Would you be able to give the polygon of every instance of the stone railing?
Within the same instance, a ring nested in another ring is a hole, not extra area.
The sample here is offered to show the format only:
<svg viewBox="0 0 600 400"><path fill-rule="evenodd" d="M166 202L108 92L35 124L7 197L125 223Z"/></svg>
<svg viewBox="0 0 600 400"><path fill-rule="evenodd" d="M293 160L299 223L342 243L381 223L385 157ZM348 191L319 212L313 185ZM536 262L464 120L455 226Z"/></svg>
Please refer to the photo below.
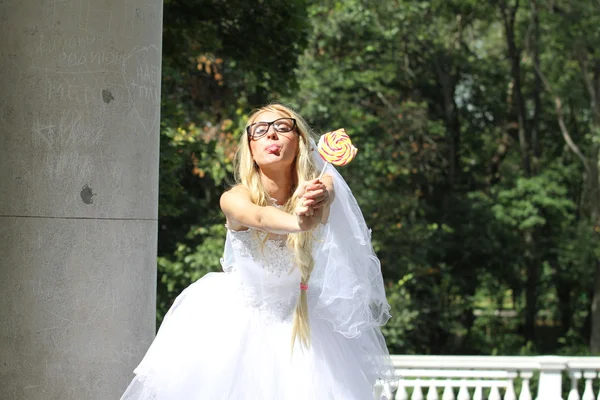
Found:
<svg viewBox="0 0 600 400"><path fill-rule="evenodd" d="M547 356L524 357L498 356L400 356L396 355L392 357L399 379L394 385L378 384L375 389L375 399L404 400L588 400L600 400L600 394L594 394L592 383L599 378L600 366L600 357L569 357ZM563 377L569 378L570 387L563 389ZM530 385L534 380L537 390L534 394Z"/></svg>

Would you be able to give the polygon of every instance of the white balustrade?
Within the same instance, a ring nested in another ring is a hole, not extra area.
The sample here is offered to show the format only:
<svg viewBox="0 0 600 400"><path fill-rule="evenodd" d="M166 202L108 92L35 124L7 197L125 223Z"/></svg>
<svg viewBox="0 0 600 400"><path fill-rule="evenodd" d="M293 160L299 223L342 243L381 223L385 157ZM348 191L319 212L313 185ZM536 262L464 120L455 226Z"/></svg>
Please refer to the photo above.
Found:
<svg viewBox="0 0 600 400"><path fill-rule="evenodd" d="M502 400L500 394L498 390L498 387L494 385L490 391L489 400Z"/></svg>
<svg viewBox="0 0 600 400"><path fill-rule="evenodd" d="M504 398L506 400L516 400L516 396L514 388L514 379L517 378L518 374L517 373L513 371L509 371L508 376L508 381Z"/></svg>
<svg viewBox="0 0 600 400"><path fill-rule="evenodd" d="M592 381L597 375L598 374L594 371L583 371L583 376L585 380L585 389L582 398L582 400L596 400L596 396L594 395L592 385Z"/></svg>
<svg viewBox="0 0 600 400"><path fill-rule="evenodd" d="M412 397L411 395L411 400L424 400L423 395L421 390L421 386L417 384L414 388L413 393Z"/></svg>
<svg viewBox="0 0 600 400"><path fill-rule="evenodd" d="M595 379L600 379L600 357L568 357L548 356L526 357L493 356L391 356L399 379L391 385L378 383L374 390L375 399L400 400L541 400L563 400L562 376L570 377L570 388L565 388L566 400L600 400L600 393L594 395L593 384ZM530 383L534 378L537 382L537 394L533 397L530 388Z"/></svg>
<svg viewBox="0 0 600 400"><path fill-rule="evenodd" d="M452 386L447 382L445 386L442 398L442 400L455 400L454 394L452 388Z"/></svg>
<svg viewBox="0 0 600 400"><path fill-rule="evenodd" d="M569 376L571 380L571 388L569 392L568 399L566 400L581 400L581 398L578 391L578 380L582 378L582 374L581 371L577 371L571 370L573 371L569 371Z"/></svg>
<svg viewBox="0 0 600 400"><path fill-rule="evenodd" d="M458 400L470 400L470 396L465 383L461 384L457 399Z"/></svg>
<svg viewBox="0 0 600 400"><path fill-rule="evenodd" d="M435 385L430 385L429 388L427 395L426 400L438 400L437 389Z"/></svg>
<svg viewBox="0 0 600 400"><path fill-rule="evenodd" d="M537 357L540 364L539 368L541 372L539 377L537 398L551 400L562 400L562 371L566 369L566 359L562 357L548 356Z"/></svg>
<svg viewBox="0 0 600 400"><path fill-rule="evenodd" d="M533 377L533 372L530 370L520 371L520 375L522 379L522 383L521 392L519 396L519 400L532 400L532 396L530 390L530 386L529 386L531 378Z"/></svg>
<svg viewBox="0 0 600 400"><path fill-rule="evenodd" d="M408 394L404 386L399 386L397 391L396 394L395 399L400 400L408 400ZM391 400L391 397L390 398Z"/></svg>
<svg viewBox="0 0 600 400"><path fill-rule="evenodd" d="M483 400L483 393L481 385L477 385L474 393L473 400Z"/></svg>

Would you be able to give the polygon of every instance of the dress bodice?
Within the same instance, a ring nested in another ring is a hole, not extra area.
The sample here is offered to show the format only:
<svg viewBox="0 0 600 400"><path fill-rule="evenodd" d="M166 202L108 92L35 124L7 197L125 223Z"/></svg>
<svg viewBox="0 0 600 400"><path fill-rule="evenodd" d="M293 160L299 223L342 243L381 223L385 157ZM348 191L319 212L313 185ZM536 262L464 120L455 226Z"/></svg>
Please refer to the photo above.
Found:
<svg viewBox="0 0 600 400"><path fill-rule="evenodd" d="M272 275L278 278L283 275L288 274L293 267L293 253L288 247L285 239L275 239L267 238L266 234L249 229L245 231L229 231L229 235L235 259L238 260L251 261L260 266L264 273Z"/></svg>
<svg viewBox="0 0 600 400"><path fill-rule="evenodd" d="M254 308L258 309L268 318L279 320L286 320L292 315L296 305L299 293L300 273L294 265L293 251L287 246L285 239L269 239L264 233L248 229L244 231L234 231L228 230L227 239L230 245L232 262L228 270L239 278L242 292L247 303Z"/></svg>

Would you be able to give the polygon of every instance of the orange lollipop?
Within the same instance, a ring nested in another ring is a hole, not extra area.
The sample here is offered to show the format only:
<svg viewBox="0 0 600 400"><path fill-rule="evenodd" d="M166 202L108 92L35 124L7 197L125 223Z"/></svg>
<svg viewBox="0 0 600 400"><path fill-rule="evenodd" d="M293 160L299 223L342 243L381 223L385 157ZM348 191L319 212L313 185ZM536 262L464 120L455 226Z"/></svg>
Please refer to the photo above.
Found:
<svg viewBox="0 0 600 400"><path fill-rule="evenodd" d="M325 161L334 165L341 166L348 164L355 156L358 150L353 146L351 141L344 128L341 128L334 131L322 135L317 146L319 154ZM326 165L318 178L320 179L326 167Z"/></svg>

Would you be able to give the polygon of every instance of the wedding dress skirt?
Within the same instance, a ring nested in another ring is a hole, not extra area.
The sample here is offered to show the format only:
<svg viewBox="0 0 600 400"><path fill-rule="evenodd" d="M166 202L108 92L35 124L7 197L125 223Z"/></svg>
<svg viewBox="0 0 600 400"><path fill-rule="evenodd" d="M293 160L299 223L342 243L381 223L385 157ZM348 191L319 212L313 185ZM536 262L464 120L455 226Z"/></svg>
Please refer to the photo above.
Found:
<svg viewBox="0 0 600 400"><path fill-rule="evenodd" d="M250 230L241 232L229 231L227 239L233 250L233 261L224 266L225 272L210 273L184 290L176 300L167 314L155 339L144 358L134 371L136 375L121 400L227 400L231 399L268 400L373 400L373 386L381 370L382 337L378 330L364 332L358 337L349 338L331 329L325 312L310 312L311 346L305 350L296 343L292 351L291 337L294 311L299 294L300 273L293 267L291 250L280 240L261 240L256 232ZM319 289L308 286L309 310L313 311L316 297L313 290Z"/></svg>

